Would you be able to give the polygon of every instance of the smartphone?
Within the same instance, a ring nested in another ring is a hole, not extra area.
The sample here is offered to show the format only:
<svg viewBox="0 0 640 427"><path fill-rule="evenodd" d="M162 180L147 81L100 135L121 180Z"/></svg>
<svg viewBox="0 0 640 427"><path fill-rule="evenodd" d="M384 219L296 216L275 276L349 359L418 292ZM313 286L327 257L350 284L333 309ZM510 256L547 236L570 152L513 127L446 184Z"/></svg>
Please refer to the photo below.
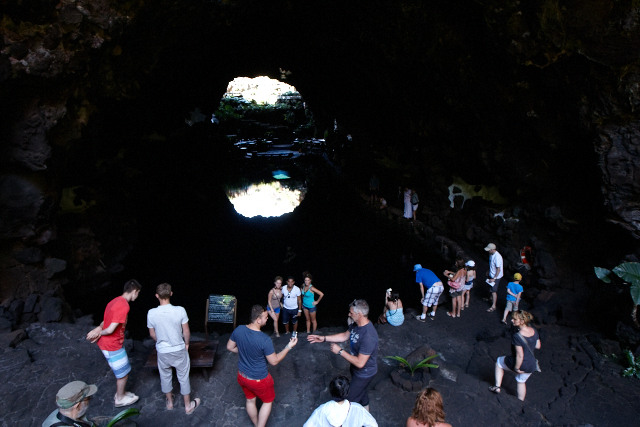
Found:
<svg viewBox="0 0 640 427"><path fill-rule="evenodd" d="M292 338L296 338L297 336L297 331L293 331L292 334Z"/></svg>

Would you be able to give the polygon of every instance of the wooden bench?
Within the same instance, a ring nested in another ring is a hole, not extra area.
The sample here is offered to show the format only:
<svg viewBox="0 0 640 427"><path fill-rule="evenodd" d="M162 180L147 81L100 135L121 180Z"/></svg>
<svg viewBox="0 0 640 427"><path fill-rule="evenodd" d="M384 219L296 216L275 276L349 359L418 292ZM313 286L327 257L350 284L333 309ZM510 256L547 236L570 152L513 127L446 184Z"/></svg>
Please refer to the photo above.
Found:
<svg viewBox="0 0 640 427"><path fill-rule="evenodd" d="M189 352L191 368L203 368L203 374L206 381L209 382L209 369L213 367L216 351L217 351L218 341L194 341L190 343ZM154 347L148 357L144 367L149 368L157 369L157 351Z"/></svg>

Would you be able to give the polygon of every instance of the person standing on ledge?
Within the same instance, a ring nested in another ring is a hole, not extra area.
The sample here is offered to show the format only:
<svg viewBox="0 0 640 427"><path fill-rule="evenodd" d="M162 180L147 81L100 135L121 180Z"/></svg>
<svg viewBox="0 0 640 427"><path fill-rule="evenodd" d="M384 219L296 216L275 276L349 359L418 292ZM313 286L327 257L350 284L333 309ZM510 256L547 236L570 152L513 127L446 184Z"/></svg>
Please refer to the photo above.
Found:
<svg viewBox="0 0 640 427"><path fill-rule="evenodd" d="M341 356L351 364L350 370L352 376L347 400L358 403L369 410L369 399L367 389L369 384L377 372L378 333L372 323L368 318L369 308L368 303L362 299L356 299L349 305L349 317L354 321L345 332L326 336L314 335L309 335L307 340L311 343L331 342L330 350L335 354ZM347 341L351 342L349 352L344 351L337 343Z"/></svg>
<svg viewBox="0 0 640 427"><path fill-rule="evenodd" d="M141 284L133 279L126 282L124 286L123 294L109 302L105 310L103 322L87 334L86 339L93 343L96 342L109 364L116 378L116 393L114 399L114 403L116 407L128 406L138 401L139 397L131 392L125 392L126 383L131 369L126 351L123 346L124 342L124 335L129 309L129 302L136 301L141 289Z"/></svg>
<svg viewBox="0 0 640 427"><path fill-rule="evenodd" d="M293 331L296 332L298 325L297 326L298 319L302 314L302 306L301 291L295 284L295 280L292 275L287 277L287 286L282 289L283 299L282 321L285 327L285 333L289 335L289 322L292 323Z"/></svg>
<svg viewBox="0 0 640 427"><path fill-rule="evenodd" d="M174 404L172 390L172 368L176 368L176 373L180 386L180 392L183 396L186 414L191 415L200 404L200 399L196 398L192 401L190 397L191 390L189 377L190 371L190 358L188 353L190 338L189 320L185 309L180 306L173 306L169 299L173 295L171 285L166 282L157 286L155 295L159 302L159 306L149 310L147 317L147 325L150 335L156 342L157 362L161 383L161 388L166 397L166 410L173 410Z"/></svg>
<svg viewBox="0 0 640 427"><path fill-rule="evenodd" d="M483 249L490 254L489 263L489 270L487 273L487 284L489 284L491 293L492 303L491 307L486 312L492 312L496 310L497 297L497 293L500 281L503 276L503 259L501 255L497 250L495 243L490 243Z"/></svg>
<svg viewBox="0 0 640 427"><path fill-rule="evenodd" d="M292 337L283 350L276 354L271 339L260 330L268 321L268 313L260 305L254 305L251 310L251 324L238 326L233 332L227 343L227 350L239 354L237 381L241 387L246 397L246 410L252 422L255 427L265 427L272 408L273 401L275 400L274 381L267 368L267 362L273 367L283 360L288 353L297 343L297 337ZM262 405L258 412L256 398L260 398Z"/></svg>

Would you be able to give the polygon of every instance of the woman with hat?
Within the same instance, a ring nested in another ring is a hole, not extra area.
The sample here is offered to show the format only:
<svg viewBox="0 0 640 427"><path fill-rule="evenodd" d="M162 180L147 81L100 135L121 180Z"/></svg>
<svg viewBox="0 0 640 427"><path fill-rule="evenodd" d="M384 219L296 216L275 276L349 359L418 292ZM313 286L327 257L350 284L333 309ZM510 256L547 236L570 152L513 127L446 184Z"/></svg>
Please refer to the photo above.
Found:
<svg viewBox="0 0 640 427"><path fill-rule="evenodd" d="M463 304L462 309L469 307L470 297L470 290L472 289L474 280L476 278L475 263L473 260L468 260L465 264L466 275L466 279L465 283L463 287L462 296L462 300Z"/></svg>

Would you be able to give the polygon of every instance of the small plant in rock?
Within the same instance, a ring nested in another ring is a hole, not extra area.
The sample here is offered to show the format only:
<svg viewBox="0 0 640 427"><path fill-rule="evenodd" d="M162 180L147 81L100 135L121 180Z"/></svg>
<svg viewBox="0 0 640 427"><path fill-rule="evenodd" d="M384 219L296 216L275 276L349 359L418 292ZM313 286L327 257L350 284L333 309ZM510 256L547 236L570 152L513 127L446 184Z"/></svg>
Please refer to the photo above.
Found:
<svg viewBox="0 0 640 427"><path fill-rule="evenodd" d="M622 375L625 377L631 377L635 376L635 377L640 379L640 360L637 360L634 355L630 350L625 350L624 352L627 362L629 366L625 369L623 371Z"/></svg>
<svg viewBox="0 0 640 427"><path fill-rule="evenodd" d="M389 358L397 361L403 366L407 368L410 371L412 378L417 369L424 368L438 368L439 365L427 363L439 355L435 354L430 356L415 364L411 364L410 362L403 358L399 356L387 356L384 358Z"/></svg>
<svg viewBox="0 0 640 427"><path fill-rule="evenodd" d="M600 267L594 267L595 275L601 280L606 283L611 283L613 275L610 273L613 273L625 283L630 284L630 294L634 304L631 315L633 321L635 325L640 327L637 317L637 309L640 304L640 263L636 262L623 262L611 271Z"/></svg>

